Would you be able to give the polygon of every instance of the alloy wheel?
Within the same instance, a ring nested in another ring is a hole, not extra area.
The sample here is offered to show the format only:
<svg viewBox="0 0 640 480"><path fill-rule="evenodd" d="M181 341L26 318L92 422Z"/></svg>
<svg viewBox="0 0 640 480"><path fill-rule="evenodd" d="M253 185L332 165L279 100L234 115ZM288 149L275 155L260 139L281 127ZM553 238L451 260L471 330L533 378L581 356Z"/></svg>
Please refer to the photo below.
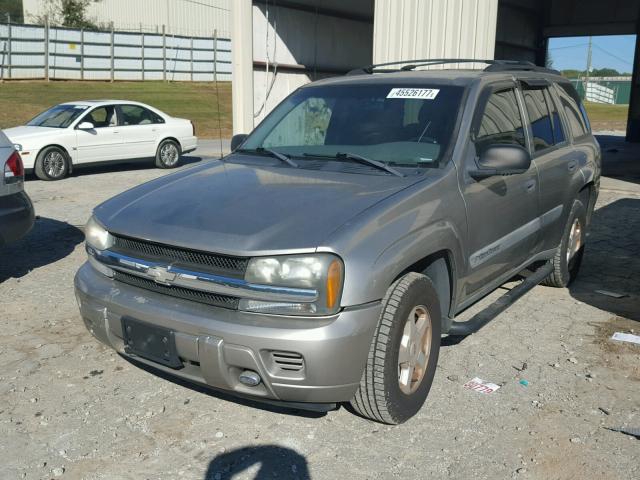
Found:
<svg viewBox="0 0 640 480"><path fill-rule="evenodd" d="M425 306L420 305L413 308L409 314L404 327L400 344L398 359L398 379L400 390L407 395L414 393L419 387L427 369L430 350L432 333L431 318Z"/></svg>

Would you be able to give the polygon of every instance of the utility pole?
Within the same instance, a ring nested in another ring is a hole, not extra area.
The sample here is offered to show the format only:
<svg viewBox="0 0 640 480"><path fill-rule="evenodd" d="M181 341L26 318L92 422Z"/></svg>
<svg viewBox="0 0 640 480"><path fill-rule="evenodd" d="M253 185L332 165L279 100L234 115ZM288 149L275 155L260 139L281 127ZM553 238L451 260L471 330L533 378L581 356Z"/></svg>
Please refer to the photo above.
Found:
<svg viewBox="0 0 640 480"><path fill-rule="evenodd" d="M592 58L592 36L589 36L588 48L587 55L587 60L585 80L584 91L585 89L585 102L587 99L587 93L589 81L589 77L591 68Z"/></svg>

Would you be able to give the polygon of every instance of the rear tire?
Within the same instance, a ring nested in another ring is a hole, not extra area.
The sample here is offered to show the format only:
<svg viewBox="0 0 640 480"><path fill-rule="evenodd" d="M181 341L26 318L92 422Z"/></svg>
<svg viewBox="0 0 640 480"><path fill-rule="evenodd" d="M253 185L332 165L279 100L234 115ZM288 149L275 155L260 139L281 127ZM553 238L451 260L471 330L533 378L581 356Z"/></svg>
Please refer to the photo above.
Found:
<svg viewBox="0 0 640 480"><path fill-rule="evenodd" d="M580 199L576 199L573 204L564 230L561 242L551 262L553 267L553 272L541 283L544 285L559 288L567 287L570 283L574 281L579 271L584 253L584 248L586 236L586 207Z"/></svg>
<svg viewBox="0 0 640 480"><path fill-rule="evenodd" d="M180 161L181 151L180 145L175 141L170 139L166 139L159 144L156 155L155 162L156 167L166 169L178 167Z"/></svg>
<svg viewBox="0 0 640 480"><path fill-rule="evenodd" d="M362 416L375 421L388 424L401 424L416 414L424 404L434 378L440 346L441 322L440 304L434 285L427 276L416 273L408 273L395 282L388 290L383 300L383 308L379 322L374 335L359 388L350 403L354 410Z"/></svg>
<svg viewBox="0 0 640 480"><path fill-rule="evenodd" d="M51 146L43 149L38 155L34 167L34 173L40 180L49 181L59 180L64 178L68 175L70 168L70 161L66 152L59 147Z"/></svg>

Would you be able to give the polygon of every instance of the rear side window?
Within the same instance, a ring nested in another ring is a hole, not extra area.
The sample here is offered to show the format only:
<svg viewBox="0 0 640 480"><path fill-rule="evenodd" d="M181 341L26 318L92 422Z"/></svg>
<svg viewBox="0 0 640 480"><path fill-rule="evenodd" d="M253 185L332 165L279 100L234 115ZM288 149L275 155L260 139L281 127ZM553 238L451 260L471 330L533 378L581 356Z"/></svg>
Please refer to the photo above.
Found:
<svg viewBox="0 0 640 480"><path fill-rule="evenodd" d="M122 125L141 125L162 123L160 117L153 112L140 106L134 105L120 105L120 110L123 118L121 119Z"/></svg>
<svg viewBox="0 0 640 480"><path fill-rule="evenodd" d="M545 98L551 114L553 130L554 139L555 145L566 141L566 136L564 132L564 128L561 121L556 104L552 98L551 93L548 89L545 89Z"/></svg>
<svg viewBox="0 0 640 480"><path fill-rule="evenodd" d="M526 148L526 144L523 127L523 123L517 101L514 89L509 89L492 93L489 98L482 117L476 137L475 143L477 152L480 153L490 146L496 144L505 144L518 145Z"/></svg>
<svg viewBox="0 0 640 480"><path fill-rule="evenodd" d="M557 90L560 100L560 105L564 112L568 122L568 125L574 137L581 137L589 132L589 126L585 111L581 104L580 100L575 91L570 85L559 83L556 90Z"/></svg>
<svg viewBox="0 0 640 480"><path fill-rule="evenodd" d="M555 143L554 138L553 123L545 95L544 89L524 89L523 93L525 105L531 126L532 131L534 151L537 152L552 147Z"/></svg>

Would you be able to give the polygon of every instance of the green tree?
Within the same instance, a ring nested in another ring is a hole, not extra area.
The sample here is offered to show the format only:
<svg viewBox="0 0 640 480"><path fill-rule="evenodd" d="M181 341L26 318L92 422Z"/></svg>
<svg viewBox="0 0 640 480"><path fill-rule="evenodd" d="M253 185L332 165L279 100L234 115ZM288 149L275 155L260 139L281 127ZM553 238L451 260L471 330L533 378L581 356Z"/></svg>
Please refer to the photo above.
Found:
<svg viewBox="0 0 640 480"><path fill-rule="evenodd" d="M4 23L9 17L12 23L23 23L23 9L22 0L0 0L0 22Z"/></svg>
<svg viewBox="0 0 640 480"><path fill-rule="evenodd" d="M601 77L618 76L622 75L616 69L610 68L605 67L605 68L596 69L592 69L590 73L590 76L597 77Z"/></svg>
<svg viewBox="0 0 640 480"><path fill-rule="evenodd" d="M44 24L47 18L51 25L60 25L72 28L99 29L94 21L87 16L87 9L91 1L89 0L43 0L41 6L41 14L31 18L32 21L38 24Z"/></svg>
<svg viewBox="0 0 640 480"><path fill-rule="evenodd" d="M62 19L62 25L73 28L93 28L95 27L94 23L87 18L86 10L91 0L60 0L60 15Z"/></svg>

